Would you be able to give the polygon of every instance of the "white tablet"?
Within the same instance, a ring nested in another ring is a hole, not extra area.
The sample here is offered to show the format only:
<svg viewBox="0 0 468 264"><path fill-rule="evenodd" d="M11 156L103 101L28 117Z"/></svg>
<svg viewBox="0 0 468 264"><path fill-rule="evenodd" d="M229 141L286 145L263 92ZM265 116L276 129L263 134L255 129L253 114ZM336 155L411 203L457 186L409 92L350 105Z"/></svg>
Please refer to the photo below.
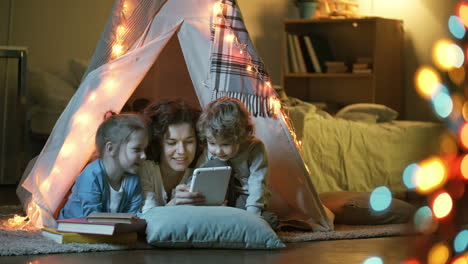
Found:
<svg viewBox="0 0 468 264"><path fill-rule="evenodd" d="M217 206L222 205L224 201L231 173L231 166L223 166L221 167L217 167L199 168L195 169L191 182L190 189L191 192L201 192L205 197L205 201L204 205Z"/></svg>

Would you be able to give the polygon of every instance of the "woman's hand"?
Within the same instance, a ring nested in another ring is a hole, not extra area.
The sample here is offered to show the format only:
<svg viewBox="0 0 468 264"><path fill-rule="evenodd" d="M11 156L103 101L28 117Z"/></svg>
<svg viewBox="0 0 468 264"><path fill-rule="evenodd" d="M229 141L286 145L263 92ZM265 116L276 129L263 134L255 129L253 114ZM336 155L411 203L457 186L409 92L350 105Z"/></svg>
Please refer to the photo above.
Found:
<svg viewBox="0 0 468 264"><path fill-rule="evenodd" d="M176 187L175 192L175 205L201 205L205 200L205 198L203 194L198 192L190 192L189 188L186 184L181 184Z"/></svg>

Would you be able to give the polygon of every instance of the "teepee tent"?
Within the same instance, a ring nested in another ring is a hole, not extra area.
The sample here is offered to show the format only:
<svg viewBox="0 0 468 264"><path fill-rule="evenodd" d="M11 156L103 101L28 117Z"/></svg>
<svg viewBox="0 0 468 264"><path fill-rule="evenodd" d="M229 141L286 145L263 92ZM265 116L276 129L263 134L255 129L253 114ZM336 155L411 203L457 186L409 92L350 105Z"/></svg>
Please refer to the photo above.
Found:
<svg viewBox="0 0 468 264"><path fill-rule="evenodd" d="M19 189L18 193L28 193L29 197L20 196L27 214L36 226L55 226L54 214L94 150L94 136L105 112L109 110L120 111L125 104L139 98L145 98L151 101L176 97L204 106L212 100L222 96L235 97L243 101L254 117L256 136L265 142L270 162L270 184L273 194L271 210L277 212L281 219L301 219L310 224L313 230L327 231L333 228L318 197L303 161L291 127L261 62L257 56L245 27L239 10L234 0L116 0L109 19L80 86L57 122L45 146Z"/></svg>

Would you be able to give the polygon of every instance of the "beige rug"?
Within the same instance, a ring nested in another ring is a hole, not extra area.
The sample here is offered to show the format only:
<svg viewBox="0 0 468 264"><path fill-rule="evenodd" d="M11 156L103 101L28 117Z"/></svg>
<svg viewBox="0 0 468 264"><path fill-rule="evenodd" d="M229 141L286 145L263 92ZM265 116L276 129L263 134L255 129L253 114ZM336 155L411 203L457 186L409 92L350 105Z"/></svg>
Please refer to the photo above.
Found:
<svg viewBox="0 0 468 264"><path fill-rule="evenodd" d="M332 240L355 239L395 236L408 235L416 234L415 233L408 224L391 224L387 225L335 225L335 230L330 232L279 232L278 234L282 241L287 243L296 242L316 241L321 240Z"/></svg>

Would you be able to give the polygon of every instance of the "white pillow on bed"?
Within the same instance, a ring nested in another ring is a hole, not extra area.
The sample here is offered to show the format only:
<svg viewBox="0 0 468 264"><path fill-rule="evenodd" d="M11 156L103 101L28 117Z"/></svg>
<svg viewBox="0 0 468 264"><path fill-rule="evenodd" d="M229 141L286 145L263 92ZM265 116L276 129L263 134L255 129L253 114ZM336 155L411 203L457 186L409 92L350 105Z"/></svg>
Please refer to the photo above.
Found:
<svg viewBox="0 0 468 264"><path fill-rule="evenodd" d="M376 122L389 122L394 120L398 117L398 112L384 105L379 104L363 103L357 104L352 104L345 107L336 113L336 117L346 119L355 120L360 118L362 120L368 121L377 117Z"/></svg>

